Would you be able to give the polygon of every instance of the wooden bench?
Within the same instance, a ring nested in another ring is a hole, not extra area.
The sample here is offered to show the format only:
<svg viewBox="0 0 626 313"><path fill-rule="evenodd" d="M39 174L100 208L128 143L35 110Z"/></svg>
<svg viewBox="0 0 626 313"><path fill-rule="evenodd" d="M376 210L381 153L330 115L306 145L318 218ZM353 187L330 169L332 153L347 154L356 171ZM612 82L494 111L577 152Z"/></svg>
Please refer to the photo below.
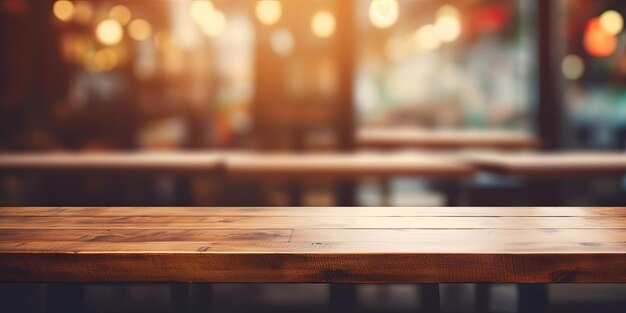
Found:
<svg viewBox="0 0 626 313"><path fill-rule="evenodd" d="M541 147L541 141L532 135L520 132L487 130L429 130L409 128L400 128L396 129L390 128L367 128L357 131L357 144L360 148L373 149L405 149L409 148L432 149L468 149L483 148L501 150L516 150L535 149Z"/></svg>
<svg viewBox="0 0 626 313"><path fill-rule="evenodd" d="M347 311L354 306L354 293L347 283L431 283L427 300L439 302L437 283L626 283L626 208L565 208L520 207L502 208L457 207L339 208L213 208L191 207L1 207L0 212L0 283L36 282L57 283L124 282L265 283L334 283L331 302L336 311ZM438 305L431 305L431 311L437 311Z"/></svg>
<svg viewBox="0 0 626 313"><path fill-rule="evenodd" d="M464 155L463 159L481 169L504 175L529 178L552 179L558 180L574 178L605 177L617 177L626 175L626 153L612 153L608 152L597 153L568 152L570 153L472 153Z"/></svg>
<svg viewBox="0 0 626 313"><path fill-rule="evenodd" d="M211 152L131 153L70 153L52 154L48 153L24 154L0 154L0 174L11 175L30 175L35 177L50 174L74 174L85 175L90 174L143 175L176 175L180 178L199 177L215 177L217 184L229 179L251 178L257 180L280 180L290 182L290 204L296 206L302 205L299 182L313 178L331 179L350 182L356 179L374 177L383 180L383 199L388 200L390 196L388 178L401 176L427 178L439 182L450 203L454 204L458 193L457 186L458 181L469 178L474 174L473 167L448 155L429 153L309 153L292 154L280 153L264 153L240 151L217 151Z"/></svg>

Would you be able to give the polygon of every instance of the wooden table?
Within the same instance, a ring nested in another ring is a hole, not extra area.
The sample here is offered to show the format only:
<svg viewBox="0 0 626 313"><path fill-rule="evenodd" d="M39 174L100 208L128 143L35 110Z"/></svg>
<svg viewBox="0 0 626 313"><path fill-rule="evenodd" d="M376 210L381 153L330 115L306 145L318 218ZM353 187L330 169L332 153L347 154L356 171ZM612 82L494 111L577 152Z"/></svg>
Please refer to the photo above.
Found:
<svg viewBox="0 0 626 313"><path fill-rule="evenodd" d="M474 153L465 155L461 158L481 169L495 172L501 174L514 176L536 178L559 179L600 176L608 177L615 176L617 177L626 175L626 153L581 153L574 152L572 153L482 153L478 154Z"/></svg>
<svg viewBox="0 0 626 313"><path fill-rule="evenodd" d="M531 207L501 208L423 207L377 208L249 208L153 207L1 207L0 212L0 283L32 282L186 282L207 283L224 282L253 283L257 282L288 283L550 283L626 283L626 208L553 208Z"/></svg>
<svg viewBox="0 0 626 313"><path fill-rule="evenodd" d="M434 149L486 148L491 149L509 150L518 149L534 149L541 146L540 140L531 135L524 133L508 131L482 130L430 130L406 128L392 129L383 128L377 129L367 129L362 129L357 132L357 143L360 148L385 149L415 148Z"/></svg>
<svg viewBox="0 0 626 313"><path fill-rule="evenodd" d="M289 191L290 205L297 206L301 205L302 191L299 184L302 180L316 178L333 179L349 183L355 179L375 177L381 179L382 192L384 201L387 205L390 197L390 188L388 178L393 177L418 177L436 180L441 186L449 204L456 204L459 192L458 187L460 180L470 178L474 173L473 167L458 159L439 153L335 153L279 154L244 153L230 155L224 159L224 169L226 177L237 178L249 178L269 180L278 179L289 180ZM342 199L348 191L339 187L336 199ZM345 201L337 200L340 205L353 206L352 201Z"/></svg>
<svg viewBox="0 0 626 313"><path fill-rule="evenodd" d="M235 177L256 177L283 178L287 177L308 178L345 178L398 176L448 178L461 178L471 176L474 171L470 165L449 156L439 154L413 153L342 153L273 154L253 153L232 154L224 159L224 168L227 175Z"/></svg>
<svg viewBox="0 0 626 313"><path fill-rule="evenodd" d="M188 152L142 152L112 153L32 153L10 154L0 154L0 173L14 174L19 173L34 174L63 172L64 173L142 173L175 174L204 174L219 169L221 164L221 155L216 153Z"/></svg>

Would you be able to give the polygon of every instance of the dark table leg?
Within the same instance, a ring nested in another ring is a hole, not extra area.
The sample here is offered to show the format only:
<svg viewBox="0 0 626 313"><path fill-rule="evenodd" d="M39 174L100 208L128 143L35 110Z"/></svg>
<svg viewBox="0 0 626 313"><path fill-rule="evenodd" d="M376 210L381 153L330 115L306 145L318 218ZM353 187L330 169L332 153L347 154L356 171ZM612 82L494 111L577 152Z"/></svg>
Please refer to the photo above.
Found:
<svg viewBox="0 0 626 313"><path fill-rule="evenodd" d="M190 313L190 283L179 283L177 284L171 284L170 288L171 296L171 313Z"/></svg>
<svg viewBox="0 0 626 313"><path fill-rule="evenodd" d="M547 311L548 303L547 285L543 284L519 284L518 287L519 292L518 303L518 312L523 313L542 313Z"/></svg>
<svg viewBox="0 0 626 313"><path fill-rule="evenodd" d="M420 284L421 301L421 305L420 312L427 313L437 313L441 312L440 307L440 299L439 284Z"/></svg>
<svg viewBox="0 0 626 313"><path fill-rule="evenodd" d="M207 313L212 312L213 294L213 284L202 284L192 284L190 291L190 302L191 312L196 313Z"/></svg>
<svg viewBox="0 0 626 313"><path fill-rule="evenodd" d="M356 285L352 284L330 284L330 304L329 313L352 313L356 312L357 303L356 302Z"/></svg>
<svg viewBox="0 0 626 313"><path fill-rule="evenodd" d="M485 313L489 312L489 304L490 300L489 295L489 285L484 283L478 283L480 284L476 284L475 307L475 312L478 313Z"/></svg>
<svg viewBox="0 0 626 313"><path fill-rule="evenodd" d="M80 313L84 312L84 289L82 284L48 284L46 288L47 292L46 301L48 313Z"/></svg>

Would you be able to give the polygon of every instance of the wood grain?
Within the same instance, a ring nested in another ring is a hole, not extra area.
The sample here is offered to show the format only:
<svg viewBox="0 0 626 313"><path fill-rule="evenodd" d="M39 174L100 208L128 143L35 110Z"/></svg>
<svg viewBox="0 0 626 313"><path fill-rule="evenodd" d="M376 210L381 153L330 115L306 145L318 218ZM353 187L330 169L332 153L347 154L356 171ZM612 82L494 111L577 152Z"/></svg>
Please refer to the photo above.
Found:
<svg viewBox="0 0 626 313"><path fill-rule="evenodd" d="M568 228L572 229L583 228L592 229L615 228L626 228L626 217L495 217L387 217L356 216L348 217L334 216L326 217L280 216L268 217L240 216L208 217L143 216L123 217L44 217L2 216L0 220L3 229L40 229L44 227L51 229L89 229L96 228L119 229L224 229L275 229L314 228L318 229L329 228L349 228L353 229L366 228L374 229L397 228L463 229L515 229L538 228Z"/></svg>
<svg viewBox="0 0 626 313"><path fill-rule="evenodd" d="M626 282L626 208L567 208L520 207L516 208L239 208L29 207L1 207L0 212L0 282L337 282L370 283L497 282L519 283L602 282L609 283Z"/></svg>
<svg viewBox="0 0 626 313"><path fill-rule="evenodd" d="M496 217L500 216L523 217L592 217L607 216L626 217L626 208L622 207L308 207L308 209L296 209L289 207L153 207L0 207L0 216L53 216L60 217L64 216L105 217L158 216L191 216L204 217L217 216L221 217L228 216L270 217L275 216L300 216L304 217L329 216L382 216L408 217L413 216L447 216L464 217L471 216Z"/></svg>

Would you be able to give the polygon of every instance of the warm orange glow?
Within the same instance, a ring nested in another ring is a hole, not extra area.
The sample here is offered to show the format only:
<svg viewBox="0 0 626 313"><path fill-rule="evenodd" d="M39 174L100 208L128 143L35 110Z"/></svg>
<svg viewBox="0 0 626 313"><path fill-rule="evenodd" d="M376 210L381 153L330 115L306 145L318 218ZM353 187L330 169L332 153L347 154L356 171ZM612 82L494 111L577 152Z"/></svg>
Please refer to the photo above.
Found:
<svg viewBox="0 0 626 313"><path fill-rule="evenodd" d="M294 47L294 40L293 36L290 31L284 28L280 28L272 33L271 38L271 46L273 51L277 54L282 56L286 56L290 54Z"/></svg>
<svg viewBox="0 0 626 313"><path fill-rule="evenodd" d="M123 31L122 27L118 21L111 19L107 19L98 24L96 31L96 37L101 43L109 46L118 44L122 40L123 36Z"/></svg>
<svg viewBox="0 0 626 313"><path fill-rule="evenodd" d="M437 35L442 42L452 42L459 38L461 31L461 24L457 16L447 16L441 16L437 18L435 25Z"/></svg>
<svg viewBox="0 0 626 313"><path fill-rule="evenodd" d="M257 18L262 24L271 25L276 23L280 20L282 13L282 8L281 3L277 0L260 0L256 2L255 13Z"/></svg>
<svg viewBox="0 0 626 313"><path fill-rule="evenodd" d="M332 13L325 11L321 11L316 13L313 17L311 21L311 28L313 33L317 36L321 38L326 38L332 36L335 31L336 25L336 21L334 16Z"/></svg>
<svg viewBox="0 0 626 313"><path fill-rule="evenodd" d="M63 0L59 0L54 3L53 8L53 12L56 18L57 18L62 21L66 22L70 21L73 17L75 13L75 8L74 4L70 1Z"/></svg>
<svg viewBox="0 0 626 313"><path fill-rule="evenodd" d="M130 9L123 5L117 5L111 9L109 13L109 17L117 21L122 25L127 25L125 24L129 23L132 18L132 14L130 10Z"/></svg>
<svg viewBox="0 0 626 313"><path fill-rule="evenodd" d="M436 26L429 24L424 26L423 26L415 33L415 37L416 43L418 48L422 50L433 50L438 48L441 44L440 38L438 36Z"/></svg>
<svg viewBox="0 0 626 313"><path fill-rule="evenodd" d="M589 54L595 57L607 57L614 53L617 47L617 39L615 36L608 33L602 28L599 18L594 18L589 21L586 27L584 37L584 46Z"/></svg>
<svg viewBox="0 0 626 313"><path fill-rule="evenodd" d="M140 41L145 40L149 38L152 32L152 28L150 24L146 21L142 19L136 19L131 22L128 29L130 37L135 40Z"/></svg>
<svg viewBox="0 0 626 313"><path fill-rule="evenodd" d="M94 14L93 9L90 2L80 1L75 4L75 13L74 20L78 22L79 23L86 24L90 22Z"/></svg>
<svg viewBox="0 0 626 313"><path fill-rule="evenodd" d="M88 71L95 72L104 72L113 70L118 64L119 58L115 50L109 47L98 50L96 53L92 52L86 55L85 64Z"/></svg>
<svg viewBox="0 0 626 313"><path fill-rule="evenodd" d="M227 21L224 13L218 10L212 10L209 15L199 20L198 24L200 28L206 35L210 37L214 37L220 35L224 30L226 26Z"/></svg>
<svg viewBox="0 0 626 313"><path fill-rule="evenodd" d="M191 3L190 9L190 13L192 17L195 22L199 23L203 20L209 17L214 10L215 9L211 1L205 0L196 0Z"/></svg>
<svg viewBox="0 0 626 313"><path fill-rule="evenodd" d="M375 27L382 28L388 28L392 26L397 22L399 15L399 6L397 0L372 0L370 4L369 11L369 17L370 21Z"/></svg>

